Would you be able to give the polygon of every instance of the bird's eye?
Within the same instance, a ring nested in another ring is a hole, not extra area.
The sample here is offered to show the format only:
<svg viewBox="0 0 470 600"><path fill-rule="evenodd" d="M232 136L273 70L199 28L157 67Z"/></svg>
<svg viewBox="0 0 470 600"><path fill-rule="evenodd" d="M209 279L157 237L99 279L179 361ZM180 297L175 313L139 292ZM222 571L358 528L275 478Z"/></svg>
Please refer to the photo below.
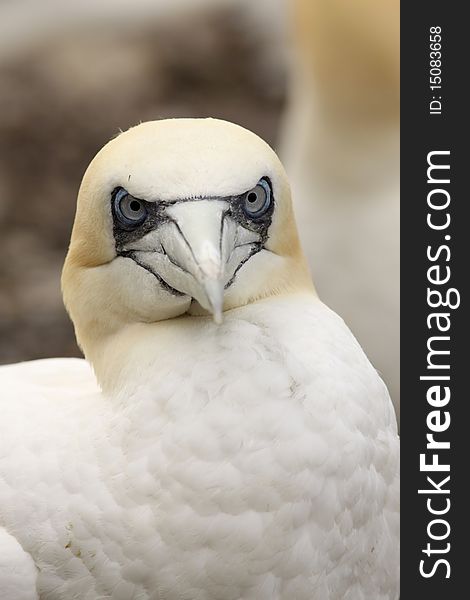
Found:
<svg viewBox="0 0 470 600"><path fill-rule="evenodd" d="M135 227L143 223L147 216L147 210L143 202L135 198L129 194L121 187L116 193L114 199L114 211L118 219L124 227L131 228Z"/></svg>
<svg viewBox="0 0 470 600"><path fill-rule="evenodd" d="M258 218L265 214L271 205L271 190L267 181L263 179L252 189L243 195L243 209L246 215L251 218Z"/></svg>

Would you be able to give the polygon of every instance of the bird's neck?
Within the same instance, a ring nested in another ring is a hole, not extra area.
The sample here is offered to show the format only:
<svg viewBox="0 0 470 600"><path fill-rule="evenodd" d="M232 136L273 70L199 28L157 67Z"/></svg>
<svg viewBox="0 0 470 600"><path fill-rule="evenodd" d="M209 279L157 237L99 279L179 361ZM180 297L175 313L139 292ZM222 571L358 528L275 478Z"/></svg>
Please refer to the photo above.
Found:
<svg viewBox="0 0 470 600"><path fill-rule="evenodd" d="M235 370L244 371L244 360L238 356L252 355L254 346L261 344L267 353L272 352L266 340L272 337L272 344L277 343L275 331L286 315L286 302L288 307L299 305L303 307L306 300L310 304L316 296L309 290L293 294L268 298L224 313L224 322L219 326L208 316L185 316L154 323L136 323L124 326L114 333L96 340L94 344L88 347L87 358L92 364L99 383L105 393L115 401L128 404L130 395L134 398L147 398L149 389L151 395L171 381L191 382L191 389L201 386L207 388L213 385L212 377L218 372L219 376L231 379Z"/></svg>

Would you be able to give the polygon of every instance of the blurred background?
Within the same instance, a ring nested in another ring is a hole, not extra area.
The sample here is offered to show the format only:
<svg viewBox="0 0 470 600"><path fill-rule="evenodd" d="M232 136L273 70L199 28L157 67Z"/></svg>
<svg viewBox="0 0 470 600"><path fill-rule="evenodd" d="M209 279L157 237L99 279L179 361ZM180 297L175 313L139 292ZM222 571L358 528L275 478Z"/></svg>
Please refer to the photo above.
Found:
<svg viewBox="0 0 470 600"><path fill-rule="evenodd" d="M399 0L391 0L175 0L107 0L66 3L61 0L0 0L0 364L53 356L80 356L70 323L62 306L59 281L73 220L77 190L85 168L98 149L119 131L146 120L174 117L219 117L239 123L265 138L280 154L291 180L300 232L319 296L345 319L388 384L396 406L399 402Z"/></svg>

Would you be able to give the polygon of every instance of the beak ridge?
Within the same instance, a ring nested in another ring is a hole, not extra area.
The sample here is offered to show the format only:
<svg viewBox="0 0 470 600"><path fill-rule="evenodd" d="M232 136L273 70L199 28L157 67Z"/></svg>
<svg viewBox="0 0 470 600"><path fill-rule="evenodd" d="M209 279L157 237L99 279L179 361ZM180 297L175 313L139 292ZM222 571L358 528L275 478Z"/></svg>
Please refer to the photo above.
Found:
<svg viewBox="0 0 470 600"><path fill-rule="evenodd" d="M185 268L189 270L193 276L195 285L191 294L202 306L213 314L214 321L218 324L222 323L225 276L225 262L222 255L223 246L224 218L228 203L222 200L199 200L193 202L189 201L176 205L168 210L168 213L174 220L189 252L185 261Z"/></svg>

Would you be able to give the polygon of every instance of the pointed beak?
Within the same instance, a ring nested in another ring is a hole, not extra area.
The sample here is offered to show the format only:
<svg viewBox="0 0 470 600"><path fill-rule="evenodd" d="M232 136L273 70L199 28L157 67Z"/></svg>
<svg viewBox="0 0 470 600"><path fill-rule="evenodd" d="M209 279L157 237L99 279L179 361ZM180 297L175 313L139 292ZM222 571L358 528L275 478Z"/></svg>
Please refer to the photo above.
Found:
<svg viewBox="0 0 470 600"><path fill-rule="evenodd" d="M259 242L259 234L242 227L229 213L230 206L226 200L212 199L199 199L178 202L166 209L165 214L169 219L160 224L152 231L128 248L139 262L154 273L168 286L177 292L192 297L206 310L212 314L215 322L219 325L223 319L224 293L233 278L237 268L251 256L255 244Z"/></svg>
<svg viewBox="0 0 470 600"><path fill-rule="evenodd" d="M208 302L208 308L212 314L215 323L220 325L223 321L223 315L224 285L222 279L206 279L203 285L204 292Z"/></svg>
<svg viewBox="0 0 470 600"><path fill-rule="evenodd" d="M199 200L193 201L181 202L166 210L167 214L172 220L172 226L162 240L162 245L171 263L189 275L184 281L174 281L176 288L190 295L199 302L202 307L212 313L215 322L220 324L222 320L227 257L224 251L224 242L229 251L233 250L234 244L234 236L228 241L225 218L229 203L221 200ZM177 269L174 275L178 278Z"/></svg>

